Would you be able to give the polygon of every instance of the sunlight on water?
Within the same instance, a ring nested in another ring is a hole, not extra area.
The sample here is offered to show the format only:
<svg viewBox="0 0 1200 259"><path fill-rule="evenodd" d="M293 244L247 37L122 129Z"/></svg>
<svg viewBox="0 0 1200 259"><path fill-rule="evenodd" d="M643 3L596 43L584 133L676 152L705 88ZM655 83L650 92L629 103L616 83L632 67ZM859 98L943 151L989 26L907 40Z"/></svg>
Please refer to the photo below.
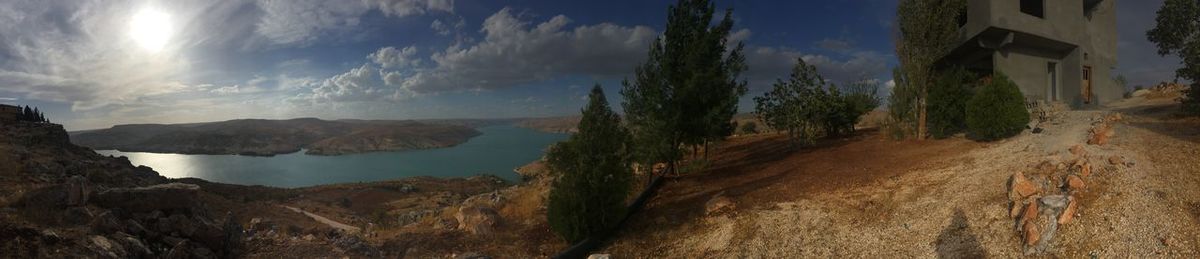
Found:
<svg viewBox="0 0 1200 259"><path fill-rule="evenodd" d="M260 157L229 155L196 155L123 152L112 150L95 151L101 155L127 156L133 164L149 166L162 175L171 178L193 177L216 182L251 185L261 185L283 187L296 187L337 183L375 181L415 176L462 177L483 174L492 174L515 182L519 178L512 170L540 158L546 147L553 143L566 139L566 134L545 133L511 126L491 126L478 128L483 134L457 146L447 148L393 152L381 152L335 156L309 156L300 152L269 157Z"/></svg>

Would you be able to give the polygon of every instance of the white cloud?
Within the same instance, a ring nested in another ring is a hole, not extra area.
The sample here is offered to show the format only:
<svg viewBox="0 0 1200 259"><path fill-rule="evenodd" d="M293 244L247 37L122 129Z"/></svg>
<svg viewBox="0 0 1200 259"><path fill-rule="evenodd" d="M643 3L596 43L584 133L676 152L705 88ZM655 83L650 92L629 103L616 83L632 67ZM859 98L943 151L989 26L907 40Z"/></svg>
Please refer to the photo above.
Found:
<svg viewBox="0 0 1200 259"><path fill-rule="evenodd" d="M571 20L565 16L559 15L539 24L533 25L514 16L509 8L505 8L487 18L482 25L481 31L485 34L484 40L474 45L466 46L460 42L430 56L434 66L418 71L405 79L402 85L405 89L418 93L432 93L453 91L498 89L566 75L577 74L604 76L627 74L636 63L643 59L648 45L658 35L652 28L642 26L628 27L608 23L578 26L572 29L566 28Z"/></svg>
<svg viewBox="0 0 1200 259"><path fill-rule="evenodd" d="M873 79L888 72L886 55L872 51L859 51L851 53L843 60L824 55L806 54L789 48L758 47L747 51L747 62L750 68L748 72L752 85L756 82L759 87L766 87L776 78L784 78L790 75L791 68L795 66L797 59L802 59L807 63L816 67L819 73L828 81L836 83L852 82Z"/></svg>
<svg viewBox="0 0 1200 259"><path fill-rule="evenodd" d="M737 42L743 42L752 36L752 32L748 29L743 28L730 34L728 37L728 41L730 46L735 46Z"/></svg>
<svg viewBox="0 0 1200 259"><path fill-rule="evenodd" d="M361 16L373 9L377 9L389 17L404 17L424 14L431 11L446 12L453 12L453 0L372 0L350 1L300 0L258 0L257 5L263 14L256 26L256 32L265 37L275 44L291 44L306 45L328 32L343 31L357 26L361 21Z"/></svg>
<svg viewBox="0 0 1200 259"><path fill-rule="evenodd" d="M888 80L884 85L889 91L892 89L894 89L896 85L896 83L893 78L893 80Z"/></svg>
<svg viewBox="0 0 1200 259"><path fill-rule="evenodd" d="M370 60L384 68L400 68L416 66L420 65L420 59L415 58L417 51L416 46L410 46L399 49L389 46L378 50L368 56Z"/></svg>

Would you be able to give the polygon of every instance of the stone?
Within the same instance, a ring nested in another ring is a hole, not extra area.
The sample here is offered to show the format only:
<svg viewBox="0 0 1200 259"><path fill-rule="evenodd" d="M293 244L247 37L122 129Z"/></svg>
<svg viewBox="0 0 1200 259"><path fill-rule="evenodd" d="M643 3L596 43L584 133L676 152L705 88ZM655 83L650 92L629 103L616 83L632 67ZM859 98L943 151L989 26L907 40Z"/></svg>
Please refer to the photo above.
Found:
<svg viewBox="0 0 1200 259"><path fill-rule="evenodd" d="M125 227L120 222L113 214L111 211L105 211L94 217L90 224L93 231L100 233L111 233L119 231L124 231Z"/></svg>
<svg viewBox="0 0 1200 259"><path fill-rule="evenodd" d="M1048 196L1042 197L1039 199L1042 205L1048 208L1053 209L1059 209L1068 206L1069 200L1068 196L1060 195L1050 195Z"/></svg>
<svg viewBox="0 0 1200 259"><path fill-rule="evenodd" d="M1013 201L1020 200L1035 194L1038 192L1038 188L1030 181L1024 176L1023 172L1016 172L1012 177L1010 183L1009 198Z"/></svg>
<svg viewBox="0 0 1200 259"><path fill-rule="evenodd" d="M312 241L316 240L316 238L315 236L311 234L306 234L302 239L306 241Z"/></svg>
<svg viewBox="0 0 1200 259"><path fill-rule="evenodd" d="M459 224L457 229L464 230L469 233L479 235L487 235L492 233L499 222L499 217L497 212L493 209L489 207L479 206L464 206L459 208L455 216Z"/></svg>
<svg viewBox="0 0 1200 259"><path fill-rule="evenodd" d="M1058 224L1066 224L1070 222L1073 218L1078 206L1076 199L1072 196L1068 196L1068 204L1058 218Z"/></svg>
<svg viewBox="0 0 1200 259"><path fill-rule="evenodd" d="M1119 166L1124 164L1124 158L1120 156L1116 155L1115 155L1108 157L1108 162L1112 165L1114 165Z"/></svg>
<svg viewBox="0 0 1200 259"><path fill-rule="evenodd" d="M1109 140L1115 133L1111 126L1105 123L1100 123L1102 124L1098 125L1091 130L1091 134L1086 144L1093 145L1105 145Z"/></svg>
<svg viewBox="0 0 1200 259"><path fill-rule="evenodd" d="M1068 188L1073 191L1081 190L1086 188L1086 185L1084 181L1079 176L1073 175L1069 175L1066 180Z"/></svg>
<svg viewBox="0 0 1200 259"><path fill-rule="evenodd" d="M719 193L713 196L710 200L706 202L705 207L705 213L709 215L724 211L731 210L735 209L735 204L732 200L727 197L722 194L724 193Z"/></svg>
<svg viewBox="0 0 1200 259"><path fill-rule="evenodd" d="M1091 173L1091 165L1087 163L1078 166L1080 174L1083 177L1089 177Z"/></svg>
<svg viewBox="0 0 1200 259"><path fill-rule="evenodd" d="M263 232L275 229L275 223L269 219L261 218L252 218L249 224L249 229L254 232Z"/></svg>
<svg viewBox="0 0 1200 259"><path fill-rule="evenodd" d="M1025 244L1031 246L1036 245L1041 238L1041 231L1037 224L1033 221L1025 221L1023 228L1023 232Z"/></svg>
<svg viewBox="0 0 1200 259"><path fill-rule="evenodd" d="M90 187L87 179L83 176L75 175L70 178L65 185L67 196L66 202L68 206L81 206L87 203L90 193Z"/></svg>
<svg viewBox="0 0 1200 259"><path fill-rule="evenodd" d="M1018 226L1024 226L1028 223L1035 220L1038 215L1038 202L1029 202L1023 211L1021 218L1019 219Z"/></svg>
<svg viewBox="0 0 1200 259"><path fill-rule="evenodd" d="M122 258L126 256L126 252L125 252L123 247L118 243L113 242L107 238L99 235L95 235L90 238L94 246L103 254L110 256L112 258Z"/></svg>
<svg viewBox="0 0 1200 259"><path fill-rule="evenodd" d="M1086 154L1086 151L1082 145L1077 144L1069 148L1070 153L1071 153L1077 156L1081 156Z"/></svg>
<svg viewBox="0 0 1200 259"><path fill-rule="evenodd" d="M610 254L592 254L588 256L587 259L608 259L610 258Z"/></svg>
<svg viewBox="0 0 1200 259"><path fill-rule="evenodd" d="M1010 209L1010 218L1015 219L1017 219L1020 215L1021 217L1021 210L1025 205L1025 204L1018 202L1013 202Z"/></svg>
<svg viewBox="0 0 1200 259"><path fill-rule="evenodd" d="M94 215L88 208L84 207L72 207L67 209L64 213L63 218L67 223L74 224L85 224L91 222L94 216Z"/></svg>

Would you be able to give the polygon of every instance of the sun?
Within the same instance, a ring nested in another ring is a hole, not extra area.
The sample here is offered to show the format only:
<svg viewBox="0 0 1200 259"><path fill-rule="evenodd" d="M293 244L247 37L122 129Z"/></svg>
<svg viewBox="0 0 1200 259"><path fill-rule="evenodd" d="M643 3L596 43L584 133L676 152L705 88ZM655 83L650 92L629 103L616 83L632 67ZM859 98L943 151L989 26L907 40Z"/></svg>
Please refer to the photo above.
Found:
<svg viewBox="0 0 1200 259"><path fill-rule="evenodd" d="M149 52L156 53L162 50L172 36L173 31L169 14L153 8L144 8L133 15L130 21L129 35L136 44Z"/></svg>

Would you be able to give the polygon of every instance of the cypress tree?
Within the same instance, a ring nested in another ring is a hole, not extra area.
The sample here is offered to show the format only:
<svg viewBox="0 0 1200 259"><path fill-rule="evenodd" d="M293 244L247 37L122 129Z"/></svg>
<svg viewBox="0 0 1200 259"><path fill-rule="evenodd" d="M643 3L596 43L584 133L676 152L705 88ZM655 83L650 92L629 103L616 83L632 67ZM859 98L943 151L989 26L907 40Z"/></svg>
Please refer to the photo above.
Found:
<svg viewBox="0 0 1200 259"><path fill-rule="evenodd" d="M547 163L550 170L556 177L548 198L547 218L552 230L569 242L576 242L607 231L626 213L625 201L629 194L632 175L630 156L629 133L622 127L620 117L611 110L600 86L596 84L589 96L589 103L582 111L582 118L578 125L578 132L565 141L554 145L547 153Z"/></svg>

